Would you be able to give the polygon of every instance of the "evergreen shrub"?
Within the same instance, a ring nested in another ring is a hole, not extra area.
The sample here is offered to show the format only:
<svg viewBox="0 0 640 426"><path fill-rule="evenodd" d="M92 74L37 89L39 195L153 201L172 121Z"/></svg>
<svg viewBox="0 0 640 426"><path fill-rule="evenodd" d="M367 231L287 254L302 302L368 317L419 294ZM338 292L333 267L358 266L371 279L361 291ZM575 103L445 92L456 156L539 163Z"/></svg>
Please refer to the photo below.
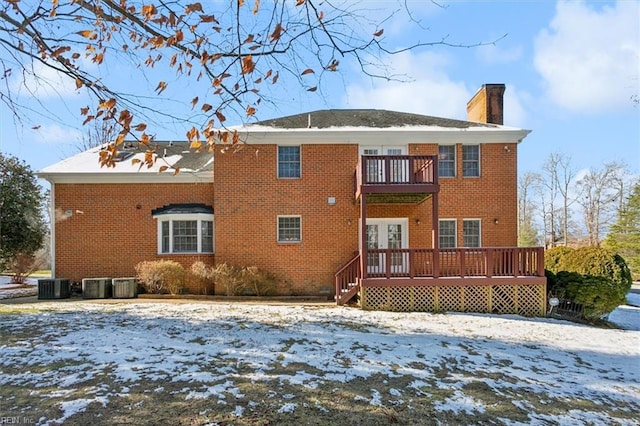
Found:
<svg viewBox="0 0 640 426"><path fill-rule="evenodd" d="M584 306L584 318L593 320L605 317L618 306L625 303L626 295L631 287L631 275L629 269L623 259L613 251L598 247L584 247L584 248L564 250L555 250L549 255L551 266L546 271L549 289L556 294L566 297Z"/></svg>

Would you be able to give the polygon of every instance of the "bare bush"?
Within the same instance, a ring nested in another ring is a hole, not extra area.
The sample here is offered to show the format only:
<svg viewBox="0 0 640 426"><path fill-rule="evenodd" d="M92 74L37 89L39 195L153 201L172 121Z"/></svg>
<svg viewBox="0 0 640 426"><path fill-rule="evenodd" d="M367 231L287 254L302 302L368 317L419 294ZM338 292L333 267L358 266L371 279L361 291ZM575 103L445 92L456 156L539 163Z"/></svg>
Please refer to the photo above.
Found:
<svg viewBox="0 0 640 426"><path fill-rule="evenodd" d="M241 278L248 290L249 290L254 294L258 296L265 296L273 294L277 283L277 279L275 275L269 272L262 270L255 266L250 266L242 269L241 272Z"/></svg>
<svg viewBox="0 0 640 426"><path fill-rule="evenodd" d="M215 285L224 288L226 296L235 296L240 295L244 292L245 286L241 278L241 269L226 263L223 263L216 266L213 271Z"/></svg>
<svg viewBox="0 0 640 426"><path fill-rule="evenodd" d="M42 253L32 254L28 254L23 252L17 254L11 261L9 264L9 269L11 272L11 282L17 284L25 284L27 277L40 268L44 261Z"/></svg>
<svg viewBox="0 0 640 426"><path fill-rule="evenodd" d="M214 268L205 264L205 263L201 261L197 261L192 264L190 270L191 275L195 282L199 293L204 295L211 294L215 294L215 277Z"/></svg>
<svg viewBox="0 0 640 426"><path fill-rule="evenodd" d="M138 280L148 293L159 294L168 293L173 294L177 294L181 293L185 285L186 276L186 272L183 266L174 261L168 260L162 260L160 261L145 261L138 263L135 267Z"/></svg>

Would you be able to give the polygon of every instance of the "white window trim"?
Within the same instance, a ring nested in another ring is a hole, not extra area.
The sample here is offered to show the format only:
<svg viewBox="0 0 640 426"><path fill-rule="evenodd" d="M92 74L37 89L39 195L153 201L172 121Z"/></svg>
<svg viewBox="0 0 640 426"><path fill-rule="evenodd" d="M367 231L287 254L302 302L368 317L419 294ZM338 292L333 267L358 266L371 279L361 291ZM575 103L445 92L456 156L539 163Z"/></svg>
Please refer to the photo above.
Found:
<svg viewBox="0 0 640 426"><path fill-rule="evenodd" d="M478 167L478 175L476 176L464 176L464 166L462 172L462 177L465 178L478 178L482 176L481 161L482 152L481 145L479 144L465 144L467 145L463 145L463 151L465 146L476 146L478 149L478 161L477 159ZM464 153L462 153L462 164L464 164Z"/></svg>
<svg viewBox="0 0 640 426"><path fill-rule="evenodd" d="M376 145L360 145L359 148L360 155L375 155L373 154L364 154L365 150L377 150L381 153L376 155L389 155L385 153L389 149L401 149L401 155L407 155L408 149L406 145L402 146L398 146Z"/></svg>
<svg viewBox="0 0 640 426"><path fill-rule="evenodd" d="M464 218L463 221L463 245L464 243L464 222L467 221L475 221L479 223L479 243L478 247L469 247L472 248L478 248L482 247L482 220L479 218Z"/></svg>
<svg viewBox="0 0 640 426"><path fill-rule="evenodd" d="M276 175L277 179L291 180L292 179L302 179L302 146L298 144L284 145L286 144L278 144L276 151ZM299 147L299 177L280 177L280 164L279 157L280 159L279 152L281 147Z"/></svg>
<svg viewBox="0 0 640 426"><path fill-rule="evenodd" d="M279 244L301 244L303 236L302 235L302 215L278 215L276 222L276 242ZM281 218L300 218L300 236L299 240L288 241L284 241L280 240L280 228L279 224Z"/></svg>
<svg viewBox="0 0 640 426"><path fill-rule="evenodd" d="M438 178L441 178L448 179L457 177L458 172L457 169L457 145L453 144L440 144L442 145L438 145L438 161L440 161L439 156L439 147L442 146L453 147L453 151L454 159L453 157L454 172L453 176L441 176L440 174L440 170L438 170Z"/></svg>
<svg viewBox="0 0 640 426"><path fill-rule="evenodd" d="M207 254L211 254L215 253L215 223L213 214L201 213L182 214L179 213L175 214L162 214L153 216L157 221L157 255L174 255ZM173 247L173 221L197 221L197 251L189 252L174 252ZM212 252L205 252L201 251L202 247L202 229L201 222L204 221L211 221L213 225L212 233L213 232ZM162 226L163 222L169 222L169 252L162 252Z"/></svg>
<svg viewBox="0 0 640 426"><path fill-rule="evenodd" d="M457 219L453 218L442 218L438 220L438 248L442 248L440 246L440 240L441 234L440 229L440 222L446 221L450 222L453 221L454 223L454 246L452 247L447 247L447 249L450 248L458 248L458 240Z"/></svg>

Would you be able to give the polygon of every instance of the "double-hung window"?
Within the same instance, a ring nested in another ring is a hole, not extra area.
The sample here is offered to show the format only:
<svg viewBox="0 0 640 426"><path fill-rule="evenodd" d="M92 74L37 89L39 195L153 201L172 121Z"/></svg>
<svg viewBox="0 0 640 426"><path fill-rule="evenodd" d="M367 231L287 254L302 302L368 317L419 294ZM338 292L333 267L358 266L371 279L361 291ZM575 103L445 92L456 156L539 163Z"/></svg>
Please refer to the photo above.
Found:
<svg viewBox="0 0 640 426"><path fill-rule="evenodd" d="M479 145L463 145L462 150L462 161L463 177L480 177L480 149Z"/></svg>
<svg viewBox="0 0 640 426"><path fill-rule="evenodd" d="M463 247L481 247L481 223L480 219L463 219Z"/></svg>
<svg viewBox="0 0 640 426"><path fill-rule="evenodd" d="M277 221L277 241L281 243L297 243L301 242L301 216L278 216Z"/></svg>
<svg viewBox="0 0 640 426"><path fill-rule="evenodd" d="M455 168L456 149L455 145L440 145L438 148L438 173L439 177L455 177Z"/></svg>
<svg viewBox="0 0 640 426"><path fill-rule="evenodd" d="M278 178L301 178L301 157L300 146L278 146Z"/></svg>
<svg viewBox="0 0 640 426"><path fill-rule="evenodd" d="M456 219L439 219L439 248L456 248Z"/></svg>

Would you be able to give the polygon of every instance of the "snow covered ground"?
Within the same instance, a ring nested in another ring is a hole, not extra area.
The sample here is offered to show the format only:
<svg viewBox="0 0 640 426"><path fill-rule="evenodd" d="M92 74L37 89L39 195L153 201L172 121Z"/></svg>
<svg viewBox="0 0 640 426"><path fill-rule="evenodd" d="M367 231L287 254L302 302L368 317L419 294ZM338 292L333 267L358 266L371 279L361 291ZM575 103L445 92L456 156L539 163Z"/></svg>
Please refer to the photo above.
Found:
<svg viewBox="0 0 640 426"><path fill-rule="evenodd" d="M148 300L47 302L0 305L0 416L19 416L40 424L104 424L115 422L156 424L187 415L193 424L254 424L258 418L273 424L325 424L330 420L338 424L362 422L411 424L423 418L426 423L562 424L640 425L640 294L629 293L629 306L620 307L610 319L627 330L596 328L553 319L501 315L370 312L337 306L223 303L183 301L157 302Z"/></svg>
<svg viewBox="0 0 640 426"><path fill-rule="evenodd" d="M4 276L0 276L0 300L21 297L33 296L37 295L37 279L28 278L25 284L28 284L30 287L19 286L10 282L10 277Z"/></svg>

